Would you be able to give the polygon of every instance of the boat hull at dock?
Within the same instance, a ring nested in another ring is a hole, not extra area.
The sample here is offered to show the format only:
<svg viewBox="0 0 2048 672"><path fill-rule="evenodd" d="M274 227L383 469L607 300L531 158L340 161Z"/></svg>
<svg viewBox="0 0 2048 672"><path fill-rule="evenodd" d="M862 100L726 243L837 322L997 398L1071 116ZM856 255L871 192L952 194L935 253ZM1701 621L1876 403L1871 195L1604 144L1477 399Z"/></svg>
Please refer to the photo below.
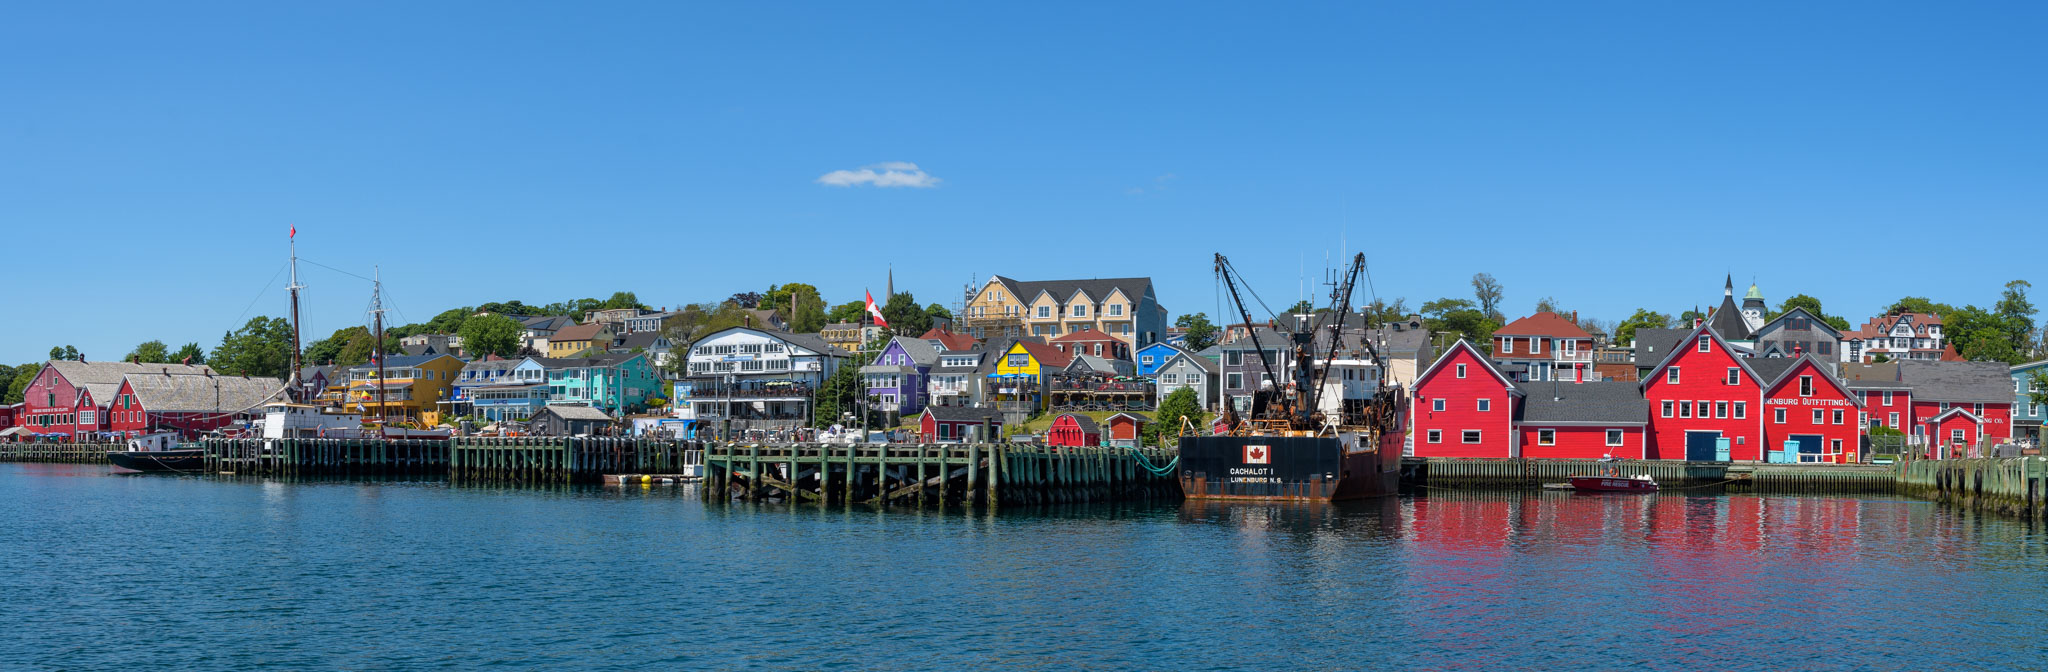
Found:
<svg viewBox="0 0 2048 672"><path fill-rule="evenodd" d="M1180 445L1179 478L1184 498L1198 499L1262 501L1331 501L1367 498L1398 494L1400 462L1382 447L1360 448L1372 445L1361 435L1309 437L1248 436L1182 437Z"/></svg>
<svg viewBox="0 0 2048 672"><path fill-rule="evenodd" d="M106 454L108 461L114 466L140 472L193 473L202 471L204 467L204 451L200 449L178 449L155 451L111 451Z"/></svg>

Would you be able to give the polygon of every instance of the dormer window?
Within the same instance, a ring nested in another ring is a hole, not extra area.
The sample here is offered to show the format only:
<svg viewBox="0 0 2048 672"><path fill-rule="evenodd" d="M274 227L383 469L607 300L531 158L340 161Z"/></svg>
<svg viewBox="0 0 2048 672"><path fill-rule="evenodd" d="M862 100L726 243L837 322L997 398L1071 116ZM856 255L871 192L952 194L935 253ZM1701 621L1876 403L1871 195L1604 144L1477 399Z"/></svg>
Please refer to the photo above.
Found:
<svg viewBox="0 0 2048 672"><path fill-rule="evenodd" d="M1088 306L1085 304L1076 304L1071 307L1071 317L1081 318L1088 316Z"/></svg>

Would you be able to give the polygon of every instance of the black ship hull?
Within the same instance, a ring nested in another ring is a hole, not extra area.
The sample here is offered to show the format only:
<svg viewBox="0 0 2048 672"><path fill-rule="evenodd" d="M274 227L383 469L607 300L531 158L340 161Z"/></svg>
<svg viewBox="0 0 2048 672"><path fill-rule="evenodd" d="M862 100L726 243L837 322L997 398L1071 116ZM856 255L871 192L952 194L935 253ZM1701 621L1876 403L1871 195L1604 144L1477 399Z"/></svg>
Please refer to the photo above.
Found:
<svg viewBox="0 0 2048 672"><path fill-rule="evenodd" d="M1391 452L1385 444L1371 446L1363 434L1340 437L1212 436L1180 438L1179 478L1185 498L1194 499L1273 501L1335 501L1398 494L1400 439L1393 439Z"/></svg>
<svg viewBox="0 0 2048 672"><path fill-rule="evenodd" d="M198 472L203 469L204 457L202 449L181 449L162 451L114 451L106 453L108 460L115 466L136 471L147 472L186 473Z"/></svg>

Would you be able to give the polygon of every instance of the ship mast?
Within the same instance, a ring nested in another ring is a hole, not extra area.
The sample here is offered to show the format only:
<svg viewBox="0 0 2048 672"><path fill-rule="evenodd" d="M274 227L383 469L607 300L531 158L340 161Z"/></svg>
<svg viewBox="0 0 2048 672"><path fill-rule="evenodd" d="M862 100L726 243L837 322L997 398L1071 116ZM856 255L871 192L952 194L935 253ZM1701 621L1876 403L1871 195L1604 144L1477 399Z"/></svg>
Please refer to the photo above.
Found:
<svg viewBox="0 0 2048 672"><path fill-rule="evenodd" d="M380 429L388 423L388 411L385 397L386 393L384 335L382 317L384 310L381 301L381 269L375 268L373 283L373 294L371 312L374 322L373 335L377 377L376 384L377 403L379 404L378 415Z"/></svg>
<svg viewBox="0 0 2048 672"><path fill-rule="evenodd" d="M289 287L291 311L292 348L288 389L301 394L296 396L304 396L300 386L302 364L300 312L300 290L304 288L300 281L297 271L297 260L295 244L295 226L289 235L290 251L291 283ZM307 399L296 399L304 403Z"/></svg>

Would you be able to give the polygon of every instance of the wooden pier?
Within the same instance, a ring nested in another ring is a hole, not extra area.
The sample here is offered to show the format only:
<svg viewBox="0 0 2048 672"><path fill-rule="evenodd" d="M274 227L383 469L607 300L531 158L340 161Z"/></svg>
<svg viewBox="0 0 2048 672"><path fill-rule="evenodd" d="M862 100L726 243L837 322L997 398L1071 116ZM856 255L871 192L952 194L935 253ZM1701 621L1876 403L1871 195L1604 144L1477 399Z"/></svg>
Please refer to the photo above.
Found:
<svg viewBox="0 0 2048 672"><path fill-rule="evenodd" d="M274 478L376 477L381 478L443 478L448 475L449 441L444 439L208 439L201 442L204 453L204 471L209 474Z"/></svg>
<svg viewBox="0 0 2048 672"><path fill-rule="evenodd" d="M455 438L450 454L449 473L450 481L462 483L536 484L549 483L602 483L605 476L629 473L644 474L681 474L691 465L700 463L703 447L701 443L618 437L551 437L483 438Z"/></svg>
<svg viewBox="0 0 2048 672"><path fill-rule="evenodd" d="M1896 491L1893 469L1881 465L1785 464L1625 460L1605 463L1594 460L1507 458L1405 458L1403 463L1404 483L1431 488L1530 488L1567 481L1571 476L1597 474L1612 466L1623 476L1650 475L1664 488L1717 488L1782 493L1888 493Z"/></svg>
<svg viewBox="0 0 2048 672"><path fill-rule="evenodd" d="M1894 465L1896 481L1901 492L1975 510L1985 510L2031 518L2048 515L2048 458L2025 457L1936 460L1907 460Z"/></svg>
<svg viewBox="0 0 2048 672"><path fill-rule="evenodd" d="M704 451L705 497L715 501L734 499L779 499L796 502L918 506L1060 504L1157 498L1178 500L1180 490L1172 469L1173 451L1156 448L1074 448L1003 444L805 444L711 444Z"/></svg>
<svg viewBox="0 0 2048 672"><path fill-rule="evenodd" d="M104 464L108 462L105 456L106 452L127 450L126 445L121 443L0 443L0 462L59 463Z"/></svg>

